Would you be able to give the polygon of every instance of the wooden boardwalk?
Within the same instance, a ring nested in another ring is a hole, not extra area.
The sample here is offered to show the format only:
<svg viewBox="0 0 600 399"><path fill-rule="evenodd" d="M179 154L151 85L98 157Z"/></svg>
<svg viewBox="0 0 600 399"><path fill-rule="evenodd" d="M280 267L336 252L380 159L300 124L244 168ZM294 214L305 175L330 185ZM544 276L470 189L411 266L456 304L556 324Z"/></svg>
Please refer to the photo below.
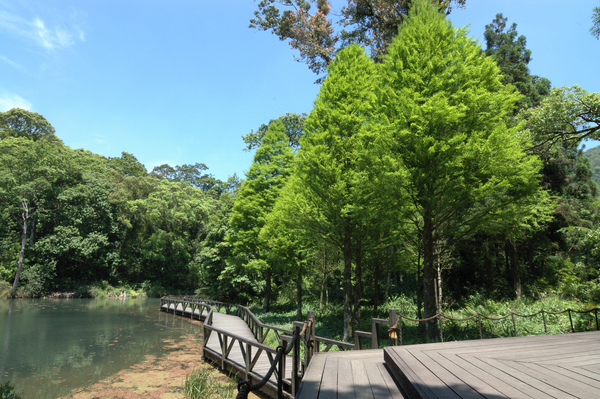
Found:
<svg viewBox="0 0 600 399"><path fill-rule="evenodd" d="M271 366L271 361L276 356L264 351L257 354L261 345L254 335L246 322L238 316L216 312L212 312L212 326L217 329L211 332L203 351L203 355L223 370L232 375L237 375L239 379L245 379L254 384L267 374ZM162 304L161 310L204 321L207 315L206 311L201 313L199 309L185 308L180 304L175 305ZM261 390L272 397L277 397L277 382L276 375L274 372L269 381ZM291 357L285 356L285 364L284 379L291 382ZM250 373L245 373L246 366L245 351L254 364ZM219 330L242 339L247 342L242 342L238 339L234 340L219 333ZM223 361L223 342L227 353ZM285 396L291 398L290 394L284 393ZM274 352L274 348L269 349Z"/></svg>
<svg viewBox="0 0 600 399"><path fill-rule="evenodd" d="M314 355L302 380L296 399L400 399L404 397L384 362L383 349L319 353Z"/></svg>
<svg viewBox="0 0 600 399"><path fill-rule="evenodd" d="M538 398L542 399L561 398L600 398L600 331L559 335L504 338L390 347L378 350L319 353L314 356L303 379L296 399L365 398L451 399L456 398L473 399Z"/></svg>
<svg viewBox="0 0 600 399"><path fill-rule="evenodd" d="M221 313L213 313L213 326L244 338L258 345L258 341L254 336L247 324L240 317ZM240 368L244 368L244 357L240 345L234 344L227 358L232 363L237 364ZM263 354L258 359L256 364L253 369L255 373L262 376L266 375L271 365L268 356ZM217 334L213 332L210 336L207 342L206 347L217 355L222 355L221 344ZM289 380L291 377L291 366L286 367L286 374L285 378ZM277 384L274 374L271 378L272 383ZM286 364L291 365L291 359L288 355Z"/></svg>
<svg viewBox="0 0 600 399"><path fill-rule="evenodd" d="M315 353L303 376L295 399L404 399L447 399L463 398L468 399L533 398L547 399L600 398L600 330L562 335L504 338L390 347L383 349ZM210 332L202 354L225 371L256 384L269 369L275 350L260 343L252 331L258 331L257 336L263 337L265 325L259 324L260 330L252 329L260 322L253 316L251 323L237 316L212 312L212 327L205 326L205 332ZM181 303L169 299L169 304L161 305L161 310L199 319L206 315L192 303L184 309ZM277 397L276 380L274 376L261 391L272 397ZM291 357L286 357L284 379L291 381ZM293 399L292 394L283 392L286 399ZM287 386L293 391L295 385Z"/></svg>
<svg viewBox="0 0 600 399"><path fill-rule="evenodd" d="M504 338L392 347L384 349L386 363L409 398L492 398L538 398L542 399L559 398L600 398L600 331L559 335Z"/></svg>

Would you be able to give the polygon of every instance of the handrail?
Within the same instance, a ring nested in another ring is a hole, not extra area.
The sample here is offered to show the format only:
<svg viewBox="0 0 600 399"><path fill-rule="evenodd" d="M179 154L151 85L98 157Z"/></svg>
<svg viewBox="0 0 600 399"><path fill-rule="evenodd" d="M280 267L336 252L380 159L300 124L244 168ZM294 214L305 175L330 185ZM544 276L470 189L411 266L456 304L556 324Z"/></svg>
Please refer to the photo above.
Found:
<svg viewBox="0 0 600 399"><path fill-rule="evenodd" d="M544 326L544 333L548 334L546 319L546 315L558 315L568 313L570 322L571 332L575 332L575 328L572 316L572 313L587 314L594 312L595 320L596 330L600 330L600 325L598 317L598 312L600 308L594 308L586 310L576 310L568 308L561 311L548 311L542 308L540 311L527 315L517 313L513 311L503 316L488 316L478 312L469 316L462 318L452 317L442 313L438 313L430 317L421 319L416 319L400 314L398 316L398 327L400 339L400 345L402 345L402 325L401 320L403 319L414 322L425 322L437 319L440 325L440 339L443 343L442 323L442 319L454 321L468 321L477 318L480 338L483 339L483 332L481 320L484 319L492 321L499 321L511 318L514 336L518 336L515 317L530 318L541 314ZM369 333L360 332L368 335Z"/></svg>
<svg viewBox="0 0 600 399"><path fill-rule="evenodd" d="M280 345L276 348L277 355L266 375L258 382L251 385L249 381L245 380L241 380L238 384L238 394L235 399L246 399L250 391L258 390L264 386L270 379L274 371L276 366L279 366L278 381L278 396L282 398L282 357L288 354L295 346L300 334L298 329L293 332L293 337L287 348Z"/></svg>

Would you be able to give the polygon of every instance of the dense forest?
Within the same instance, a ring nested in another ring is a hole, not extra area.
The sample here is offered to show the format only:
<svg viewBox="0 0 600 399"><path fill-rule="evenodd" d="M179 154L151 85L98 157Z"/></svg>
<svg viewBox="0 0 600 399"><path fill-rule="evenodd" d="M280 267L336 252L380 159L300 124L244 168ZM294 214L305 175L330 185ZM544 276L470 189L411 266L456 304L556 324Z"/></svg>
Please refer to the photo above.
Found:
<svg viewBox="0 0 600 399"><path fill-rule="evenodd" d="M243 179L216 180L204 164L156 167L150 172L128 152L115 159L67 147L44 116L17 108L0 114L0 285L11 296L44 296L56 291L72 291L88 297L111 286L126 287L155 295L186 292L232 302L262 301L266 311L275 301L297 303L299 314L305 301L322 306L330 302L342 305L346 339L363 306L379 307L394 295L410 295L418 305L420 316L428 317L475 294L500 299L568 291L583 301L600 301L597 281L600 256L599 202L590 162L580 149L583 141L600 137L600 95L576 86L553 88L549 80L532 74L527 66L532 56L525 39L501 13L486 27L484 49L447 19L448 3L461 7L465 2L405 2L402 10L369 9L352 0L344 9L341 34L330 26L328 1L318 1L316 9L279 10L274 1L262 1L251 26L274 33L291 43L321 82L320 91L310 114L286 114L243 136L246 150L254 152L254 161ZM436 325L429 324L427 333L434 338ZM376 23L387 10L386 24Z"/></svg>

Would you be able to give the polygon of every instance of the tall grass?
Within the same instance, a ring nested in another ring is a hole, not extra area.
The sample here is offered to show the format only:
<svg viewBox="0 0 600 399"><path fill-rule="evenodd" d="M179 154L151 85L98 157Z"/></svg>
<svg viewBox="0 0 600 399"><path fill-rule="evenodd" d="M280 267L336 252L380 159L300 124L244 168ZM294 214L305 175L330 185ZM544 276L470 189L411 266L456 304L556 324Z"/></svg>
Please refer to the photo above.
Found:
<svg viewBox="0 0 600 399"><path fill-rule="evenodd" d="M236 384L231 380L225 380L214 375L215 372L207 371L201 367L197 367L189 374L185 377L184 393L188 399L225 399L234 398L237 393Z"/></svg>

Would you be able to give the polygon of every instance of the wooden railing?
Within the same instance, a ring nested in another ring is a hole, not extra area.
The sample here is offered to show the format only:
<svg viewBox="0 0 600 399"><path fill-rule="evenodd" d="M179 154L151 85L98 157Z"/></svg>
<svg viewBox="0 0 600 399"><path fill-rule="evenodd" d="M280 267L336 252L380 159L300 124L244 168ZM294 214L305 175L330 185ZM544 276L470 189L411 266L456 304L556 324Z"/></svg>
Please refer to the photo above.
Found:
<svg viewBox="0 0 600 399"><path fill-rule="evenodd" d="M361 338L367 338L371 339L371 349L379 349L379 343L380 325L384 324L389 326L388 332L389 338L389 346L396 346L398 343L397 337L398 325L398 318L396 309L389 309L390 318L388 319L371 318L372 330L371 332L357 331L354 332L355 341L354 349L361 350L362 346Z"/></svg>

